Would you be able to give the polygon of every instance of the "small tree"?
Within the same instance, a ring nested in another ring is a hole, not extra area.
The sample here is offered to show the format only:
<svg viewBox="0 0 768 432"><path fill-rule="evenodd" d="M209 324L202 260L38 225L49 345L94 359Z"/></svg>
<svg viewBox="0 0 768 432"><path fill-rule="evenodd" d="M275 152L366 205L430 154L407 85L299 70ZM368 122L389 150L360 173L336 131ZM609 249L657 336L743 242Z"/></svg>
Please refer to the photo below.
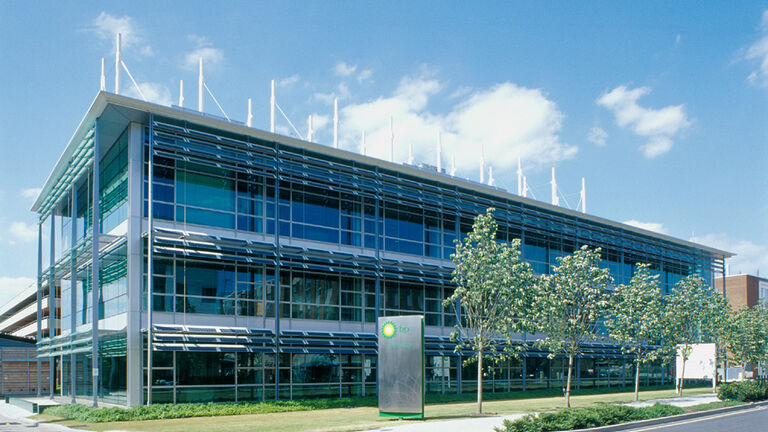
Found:
<svg viewBox="0 0 768 432"><path fill-rule="evenodd" d="M768 311L760 306L754 307L745 307L732 314L732 319L725 338L725 344L734 361L743 366L745 373L748 364L755 366L765 360L768 353Z"/></svg>
<svg viewBox="0 0 768 432"><path fill-rule="evenodd" d="M650 273L648 264L638 264L635 274L628 285L619 285L612 294L609 304L610 316L606 323L610 337L622 345L622 353L633 355L636 368L635 375L635 400L639 400L640 366L656 360L661 354L659 350L650 346L660 344L662 338L664 323L662 316L661 294L658 281L658 276Z"/></svg>
<svg viewBox="0 0 768 432"><path fill-rule="evenodd" d="M670 348L680 347L679 354L682 358L682 368L679 381L677 383L677 396L682 396L685 367L693 348L693 344L703 342L716 340L723 329L726 311L726 303L722 300L722 296L706 285L705 280L697 275L692 274L677 283L671 294L667 298L666 314L667 326L667 342Z"/></svg>
<svg viewBox="0 0 768 432"><path fill-rule="evenodd" d="M568 371L565 392L566 407L570 408L570 393L572 377L573 359L579 354L585 342L596 339L600 331L600 321L606 310L608 298L606 292L608 284L613 282L608 270L599 268L600 258L600 248L592 250L585 245L571 255L557 258L560 266L553 266L551 274L540 277L540 285L533 303L534 314L532 318L538 329L546 334L545 338L537 340L536 345L549 349L551 358L562 352L568 357Z"/></svg>
<svg viewBox="0 0 768 432"><path fill-rule="evenodd" d="M444 306L458 308L461 314L452 337L457 343L457 353L467 347L476 353L467 361L477 360L477 413L482 414L482 405L483 359L486 351L496 352L496 339L505 334L508 316L519 316L525 314L524 303L519 300L533 279L533 274L529 264L520 260L520 241L516 240L509 244L496 241L497 225L493 217L494 208L489 208L485 215L477 215L473 225L473 229L464 240L456 242L456 252L450 256L454 262L453 279L456 287L452 295L444 301Z"/></svg>

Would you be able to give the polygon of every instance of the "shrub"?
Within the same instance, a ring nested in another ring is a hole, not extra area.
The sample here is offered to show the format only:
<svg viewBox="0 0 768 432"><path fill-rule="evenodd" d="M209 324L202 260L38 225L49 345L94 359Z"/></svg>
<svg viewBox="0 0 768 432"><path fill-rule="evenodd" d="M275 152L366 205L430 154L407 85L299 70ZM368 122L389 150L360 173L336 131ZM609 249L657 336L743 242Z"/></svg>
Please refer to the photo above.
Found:
<svg viewBox="0 0 768 432"><path fill-rule="evenodd" d="M669 405L656 404L649 407L637 408L621 405L600 405L595 407L567 409L552 413L544 413L537 415L530 414L513 421L505 420L503 428L496 428L496 432L538 432L559 431L575 429L581 429L668 416L685 413L683 409Z"/></svg>
<svg viewBox="0 0 768 432"><path fill-rule="evenodd" d="M731 400L745 402L750 402L768 399L768 382L764 381L742 381L738 382L734 382L721 384L716 388L718 398L722 400Z"/></svg>

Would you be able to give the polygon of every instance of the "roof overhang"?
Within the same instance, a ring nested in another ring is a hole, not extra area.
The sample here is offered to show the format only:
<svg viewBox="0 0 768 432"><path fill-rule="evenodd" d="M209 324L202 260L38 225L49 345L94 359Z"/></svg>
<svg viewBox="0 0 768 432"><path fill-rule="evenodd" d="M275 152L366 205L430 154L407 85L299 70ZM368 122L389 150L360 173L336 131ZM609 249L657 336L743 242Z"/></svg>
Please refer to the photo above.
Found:
<svg viewBox="0 0 768 432"><path fill-rule="evenodd" d="M183 108L164 106L102 91L96 96L45 183L31 210L38 211L43 199L51 190L64 171L77 144L88 131L92 124L106 113L116 121L120 118L125 122L135 121L146 123L149 113L185 120L197 124L227 131L314 152L406 174L421 179L453 186L507 200L519 202L529 206L575 218L601 224L614 228L706 251L712 254L727 258L736 255L729 252L618 222L519 196L500 189L434 171L420 169L409 165L404 165L370 157L346 150L334 148L248 127L241 123Z"/></svg>

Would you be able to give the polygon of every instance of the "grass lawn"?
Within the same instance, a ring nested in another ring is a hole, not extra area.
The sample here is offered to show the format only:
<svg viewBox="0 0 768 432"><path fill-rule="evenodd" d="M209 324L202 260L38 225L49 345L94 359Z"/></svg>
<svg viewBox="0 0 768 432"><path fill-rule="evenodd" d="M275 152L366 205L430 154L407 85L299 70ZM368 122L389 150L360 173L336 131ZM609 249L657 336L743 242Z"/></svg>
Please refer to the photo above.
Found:
<svg viewBox="0 0 768 432"><path fill-rule="evenodd" d="M356 408L332 409L249 415L185 418L177 419L84 424L77 421L70 421L43 414L35 417L36 420L61 424L78 428L100 431L117 430L131 431L206 432L236 431L240 432L259 431L291 432L296 431L353 431L410 423L389 418L380 418L376 407L359 407ZM526 397L526 393L516 392L514 399L500 400L488 400L482 405L485 413L509 414L548 411L564 407L564 396ZM477 405L472 402L428 403L425 408L426 421L466 418L473 414ZM590 406L599 403L612 403L627 402L633 400L633 391L603 394L574 394L571 398L572 407ZM641 392L639 397L643 400L669 398L675 395L674 389L646 391ZM690 395L712 392L710 387L686 389L685 394Z"/></svg>

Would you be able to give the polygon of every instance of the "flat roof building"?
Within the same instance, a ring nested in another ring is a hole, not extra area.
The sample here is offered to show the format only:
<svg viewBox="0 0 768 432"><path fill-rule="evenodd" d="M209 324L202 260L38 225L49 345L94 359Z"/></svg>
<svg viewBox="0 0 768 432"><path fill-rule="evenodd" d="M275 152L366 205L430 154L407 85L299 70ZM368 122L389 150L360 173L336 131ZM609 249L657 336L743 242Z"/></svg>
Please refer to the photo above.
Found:
<svg viewBox="0 0 768 432"><path fill-rule="evenodd" d="M665 292L686 275L696 272L709 282L722 273L727 252L518 196L497 188L450 176L436 169L402 165L267 132L183 108L162 106L100 91L72 137L32 208L40 215L39 291L53 287L61 311L48 322L49 336L38 342L40 356L53 359L50 389L59 388L61 397L86 397L132 406L147 401L147 358L151 355L152 402L210 401L376 394L376 318L383 315L418 314L425 315L427 392L473 391L474 368L463 368L448 338L457 316L442 307L442 300L450 295L453 242L470 231L475 215L495 206L500 240L522 239L523 256L539 273L546 273L557 258L585 244L602 248L604 263L618 283L628 282L638 261L651 264ZM496 367L486 385L490 391L560 386L568 362L531 349L523 360ZM579 386L612 385L623 382L627 365L618 347L595 343L579 361L576 380ZM658 365L643 372L650 383L669 375Z"/></svg>
<svg viewBox="0 0 768 432"><path fill-rule="evenodd" d="M737 275L725 275L725 286L723 286L723 277L715 277L714 286L721 294L725 287L725 295L728 300L730 305L735 309L739 309L745 307L750 307L758 305L764 306L768 306L768 279L757 276L745 274Z"/></svg>

